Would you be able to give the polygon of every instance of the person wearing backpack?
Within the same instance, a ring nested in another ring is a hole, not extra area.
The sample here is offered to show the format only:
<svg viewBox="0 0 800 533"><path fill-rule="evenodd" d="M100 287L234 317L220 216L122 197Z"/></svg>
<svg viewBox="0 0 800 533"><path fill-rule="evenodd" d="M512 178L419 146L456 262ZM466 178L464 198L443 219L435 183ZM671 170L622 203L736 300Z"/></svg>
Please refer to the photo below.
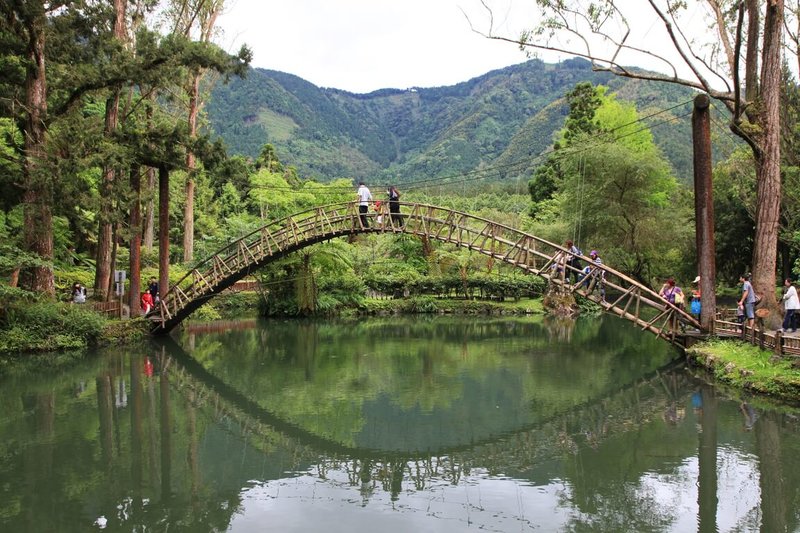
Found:
<svg viewBox="0 0 800 533"><path fill-rule="evenodd" d="M395 186L391 185L388 189L387 192L390 216L392 223L398 225L399 227L403 227L403 218L400 212L400 203L399 205L400 194Z"/></svg>
<svg viewBox="0 0 800 533"><path fill-rule="evenodd" d="M662 286L659 292L659 295L673 305L682 309L685 302L684 299L684 295L682 289L677 285L673 277L669 277Z"/></svg>

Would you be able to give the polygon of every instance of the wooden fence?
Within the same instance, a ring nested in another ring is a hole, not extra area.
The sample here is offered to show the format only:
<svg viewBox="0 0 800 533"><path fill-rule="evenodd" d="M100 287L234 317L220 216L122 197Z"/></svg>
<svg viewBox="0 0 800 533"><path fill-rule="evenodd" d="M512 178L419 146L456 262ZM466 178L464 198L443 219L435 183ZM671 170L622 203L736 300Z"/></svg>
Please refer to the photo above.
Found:
<svg viewBox="0 0 800 533"><path fill-rule="evenodd" d="M800 356L800 337L786 336L782 331L768 331L765 327L763 318L754 319L752 327L748 327L746 322L740 323L735 309L726 309L718 312L715 322L715 333L718 337L727 338L738 338L762 349L771 351L778 355Z"/></svg>

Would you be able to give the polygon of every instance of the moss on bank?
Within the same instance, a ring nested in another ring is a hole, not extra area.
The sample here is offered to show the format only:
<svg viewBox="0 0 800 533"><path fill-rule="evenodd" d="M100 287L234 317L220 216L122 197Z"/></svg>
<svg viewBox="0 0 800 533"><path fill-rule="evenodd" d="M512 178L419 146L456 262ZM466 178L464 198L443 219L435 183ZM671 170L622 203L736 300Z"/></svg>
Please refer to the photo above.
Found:
<svg viewBox="0 0 800 533"><path fill-rule="evenodd" d="M776 357L771 352L762 350L757 347L737 341L713 339L696 345L686 350L687 357L690 361L707 369L717 380L754 393L767 395L794 404L800 404L800 368L795 367L791 358Z"/></svg>

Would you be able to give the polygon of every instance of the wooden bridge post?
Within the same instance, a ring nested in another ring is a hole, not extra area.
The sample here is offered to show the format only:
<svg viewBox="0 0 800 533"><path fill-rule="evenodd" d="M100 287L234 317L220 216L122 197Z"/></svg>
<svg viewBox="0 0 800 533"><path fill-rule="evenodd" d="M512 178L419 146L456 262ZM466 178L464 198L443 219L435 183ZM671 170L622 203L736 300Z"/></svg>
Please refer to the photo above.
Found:
<svg viewBox="0 0 800 533"><path fill-rule="evenodd" d="M714 318L716 314L715 281L716 273L715 262L713 190L712 177L712 161L710 127L709 97L705 94L701 94L694 98L694 107L692 119L693 137L693 148L696 236L696 243L698 262L698 273L700 277L699 288L701 292L701 310L700 321L703 331L714 334Z"/></svg>

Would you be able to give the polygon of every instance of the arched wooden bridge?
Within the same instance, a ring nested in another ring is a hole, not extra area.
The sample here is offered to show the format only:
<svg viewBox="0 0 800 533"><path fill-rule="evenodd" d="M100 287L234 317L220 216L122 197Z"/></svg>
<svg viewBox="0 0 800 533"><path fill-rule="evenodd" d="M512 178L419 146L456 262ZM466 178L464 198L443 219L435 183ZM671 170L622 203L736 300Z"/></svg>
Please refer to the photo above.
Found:
<svg viewBox="0 0 800 533"><path fill-rule="evenodd" d="M363 233L390 233L414 235L457 245L486 255L548 280L563 290L581 295L597 303L606 311L633 322L643 329L677 345L685 346L688 337L681 331L686 328L699 329L700 325L694 318L664 300L654 291L606 265L596 265L587 257L582 257L583 263L593 267L591 273L578 282L570 283L568 274L575 269L566 264L566 250L558 245L511 227L476 216L446 208L422 204L403 203L402 220L395 220L388 214L385 202L379 212L371 211L368 216L369 227L363 226L355 201L316 207L268 224L229 244L199 264L164 295L153 318L152 333L159 334L169 332L201 305L237 281L273 261L305 247L339 237Z"/></svg>

